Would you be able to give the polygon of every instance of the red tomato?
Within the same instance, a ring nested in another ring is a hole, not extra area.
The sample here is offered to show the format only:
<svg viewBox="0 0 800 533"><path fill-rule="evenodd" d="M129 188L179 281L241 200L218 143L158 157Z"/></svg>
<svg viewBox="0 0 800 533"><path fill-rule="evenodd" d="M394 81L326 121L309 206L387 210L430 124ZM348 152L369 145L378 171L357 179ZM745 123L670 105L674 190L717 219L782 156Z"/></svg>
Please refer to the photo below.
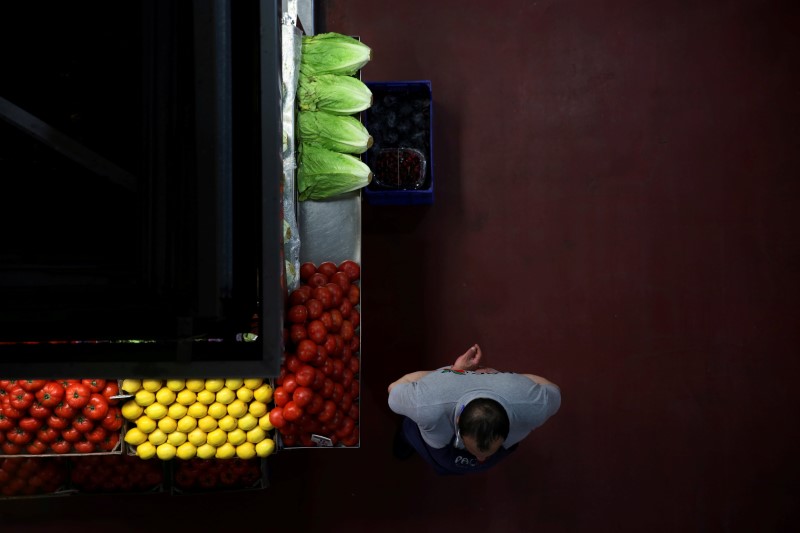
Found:
<svg viewBox="0 0 800 533"><path fill-rule="evenodd" d="M73 418L77 414L77 410L64 401L62 401L57 405L53 411L54 414L59 417L69 419Z"/></svg>
<svg viewBox="0 0 800 533"><path fill-rule="evenodd" d="M59 437L50 445L52 451L58 454L62 454L69 453L72 449L71 443Z"/></svg>
<svg viewBox="0 0 800 533"><path fill-rule="evenodd" d="M295 446L297 440L295 436L291 435L283 435L282 433L282 436L283 442L285 446L290 447Z"/></svg>
<svg viewBox="0 0 800 533"><path fill-rule="evenodd" d="M24 380L19 380L16 384L20 387L25 391L34 393L42 388L47 382L46 380L35 380L28 379Z"/></svg>
<svg viewBox="0 0 800 533"><path fill-rule="evenodd" d="M360 303L360 289L355 285L351 285L348 292L348 299L354 307Z"/></svg>
<svg viewBox="0 0 800 533"><path fill-rule="evenodd" d="M107 435L107 430L100 425L98 425L89 432L85 434L86 440L95 444L98 444L104 440Z"/></svg>
<svg viewBox="0 0 800 533"><path fill-rule="evenodd" d="M322 411L324 403L324 399L321 395L317 394L313 394L311 401L305 408L306 413L313 415L313 414L317 414Z"/></svg>
<svg viewBox="0 0 800 533"><path fill-rule="evenodd" d="M69 420L60 417L54 414L51 414L46 421L47 426L55 430L63 430L69 426Z"/></svg>
<svg viewBox="0 0 800 533"><path fill-rule="evenodd" d="M283 416L283 407L274 407L269 413L269 421L275 428L280 429L282 428L287 424Z"/></svg>
<svg viewBox="0 0 800 533"><path fill-rule="evenodd" d="M288 321L297 324L301 324L305 322L308 316L308 310L306 306L301 304L292 306L288 311L287 316Z"/></svg>
<svg viewBox="0 0 800 533"><path fill-rule="evenodd" d="M310 277L307 281L307 285L313 289L324 286L328 283L328 278L324 274L317 272Z"/></svg>
<svg viewBox="0 0 800 533"><path fill-rule="evenodd" d="M348 367L343 368L341 382L344 388L348 391L353 379L354 375L353 371ZM347 393L346 396L350 396Z"/></svg>
<svg viewBox="0 0 800 533"><path fill-rule="evenodd" d="M73 383L68 386L66 390L66 400L69 406L75 409L82 409L89 401L92 392L89 386L83 383Z"/></svg>
<svg viewBox="0 0 800 533"><path fill-rule="evenodd" d="M284 380L282 385L288 394L292 394L298 385L295 374L288 374Z"/></svg>
<svg viewBox="0 0 800 533"><path fill-rule="evenodd" d="M339 309L344 319L349 319L353 308L351 303L348 299L344 299L340 305Z"/></svg>
<svg viewBox="0 0 800 533"><path fill-rule="evenodd" d="M72 422L72 427L78 431L82 433L86 433L92 430L94 426L92 420L88 418L83 414L79 414ZM66 431L61 433L66 434Z"/></svg>
<svg viewBox="0 0 800 533"><path fill-rule="evenodd" d="M349 342L353 338L354 334L354 328L352 324L349 320L343 320L341 326L341 335L343 340Z"/></svg>
<svg viewBox="0 0 800 533"><path fill-rule="evenodd" d="M121 413L120 409L114 406L109 408L107 414L103 419L101 423L103 428L109 431L119 431L124 423L124 418Z"/></svg>
<svg viewBox="0 0 800 533"><path fill-rule="evenodd" d="M350 359L349 364L349 368L350 370L353 374L357 374L359 370L360 364L358 357L354 357Z"/></svg>
<svg viewBox="0 0 800 533"><path fill-rule="evenodd" d="M5 416L10 419L15 420L23 417L26 411L15 408L11 405L10 400L8 402L4 402L2 406L2 411Z"/></svg>
<svg viewBox="0 0 800 533"><path fill-rule="evenodd" d="M93 421L96 421L104 419L109 409L108 401L102 394L94 393L90 397L89 403L83 408L82 413L88 418Z"/></svg>
<svg viewBox="0 0 800 533"><path fill-rule="evenodd" d="M330 376L333 370L333 361L330 359L326 360L322 368L322 369L326 376Z"/></svg>
<svg viewBox="0 0 800 533"><path fill-rule="evenodd" d="M303 324L297 323L292 323L289 329L289 338L295 345L304 339L308 338L308 334L306 328Z"/></svg>
<svg viewBox="0 0 800 533"><path fill-rule="evenodd" d="M111 397L119 395L119 388L118 383L114 380L109 380L106 384L101 393L107 400L110 406L116 405L119 401Z"/></svg>
<svg viewBox="0 0 800 533"><path fill-rule="evenodd" d="M334 387L334 383L332 379L326 377L323 383L322 389L320 393L323 398L330 398L332 395Z"/></svg>
<svg viewBox="0 0 800 533"><path fill-rule="evenodd" d="M314 288L312 294L314 299L319 300L322 304L324 309L328 309L332 306L333 302L333 298L331 292L325 285Z"/></svg>
<svg viewBox="0 0 800 533"><path fill-rule="evenodd" d="M359 381L355 379L351 382L350 393L351 396L354 400L359 397L360 390Z"/></svg>
<svg viewBox="0 0 800 533"><path fill-rule="evenodd" d="M119 442L120 437L119 433L113 432L109 432L105 438L98 445L99 448L104 451L113 451Z"/></svg>
<svg viewBox="0 0 800 533"><path fill-rule="evenodd" d="M318 390L322 388L324 382L325 376L323 372L319 369L315 369L315 375L314 380L311 386L312 390Z"/></svg>
<svg viewBox="0 0 800 533"><path fill-rule="evenodd" d="M333 359L332 363L333 369L330 375L331 379L336 382L337 381L341 381L342 377L342 373L344 368L344 363L339 359Z"/></svg>
<svg viewBox="0 0 800 533"><path fill-rule="evenodd" d="M322 303L318 300L314 298L310 298L305 304L308 310L308 318L311 320L319 319L322 315L324 311L324 307Z"/></svg>
<svg viewBox="0 0 800 533"><path fill-rule="evenodd" d="M291 355L286 358L285 365L287 370L292 373L296 373L303 364L303 362L295 355Z"/></svg>
<svg viewBox="0 0 800 533"><path fill-rule="evenodd" d="M325 326L321 320L314 320L309 323L307 330L308 330L308 336L314 343L321 344L325 342L327 334L327 330Z"/></svg>
<svg viewBox="0 0 800 533"><path fill-rule="evenodd" d="M46 407L56 407L63 399L65 394L65 390L58 382L52 381L47 383L36 393L36 397L40 403Z"/></svg>
<svg viewBox="0 0 800 533"><path fill-rule="evenodd" d="M324 345L317 345L317 354L315 358L311 363L314 367L322 367L327 360L329 356L328 352Z"/></svg>
<svg viewBox="0 0 800 533"><path fill-rule="evenodd" d="M43 424L41 420L31 417L27 417L19 420L18 426L26 431L33 433L37 431L41 428Z"/></svg>
<svg viewBox="0 0 800 533"><path fill-rule="evenodd" d="M359 431L357 426L350 436L346 438L341 440L342 444L349 447L356 446L359 441Z"/></svg>
<svg viewBox="0 0 800 533"><path fill-rule="evenodd" d="M299 386L294 392L292 396L292 401L299 407L303 408L310 404L314 396L314 393L312 389L306 386Z"/></svg>
<svg viewBox="0 0 800 533"><path fill-rule="evenodd" d="M35 399L34 395L20 386L18 386L9 391L9 403L11 407L23 411L29 408Z"/></svg>
<svg viewBox="0 0 800 533"><path fill-rule="evenodd" d="M341 401L339 403L339 407L342 412L346 414L351 407L353 403L352 399L349 394L344 394Z"/></svg>
<svg viewBox="0 0 800 533"><path fill-rule="evenodd" d="M303 304L310 298L311 290L307 285L302 287L294 290L290 293L288 302L290 306Z"/></svg>
<svg viewBox="0 0 800 533"><path fill-rule="evenodd" d="M336 436L342 439L347 438L352 432L355 426L355 421L351 418L344 416L341 423L339 427L336 431Z"/></svg>
<svg viewBox="0 0 800 533"><path fill-rule="evenodd" d="M342 361L346 364L348 364L352 357L352 351L349 343L343 345L341 357Z"/></svg>
<svg viewBox="0 0 800 533"><path fill-rule="evenodd" d="M360 279L360 266L355 262L351 260L346 260L339 264L338 269L340 271L345 272L348 276L351 282Z"/></svg>
<svg viewBox="0 0 800 533"><path fill-rule="evenodd" d="M331 319L331 327L328 329L333 332L339 332L343 324L343 318L341 313L338 308L334 308L329 311Z"/></svg>
<svg viewBox="0 0 800 533"><path fill-rule="evenodd" d="M47 444L53 443L59 435L55 428L44 426L38 430L36 437L39 440Z"/></svg>
<svg viewBox="0 0 800 533"><path fill-rule="evenodd" d="M308 365L303 365L298 371L296 375L296 381L299 386L303 387L307 387L312 386L316 375L316 370L312 366ZM286 391L293 394L295 390L290 391Z"/></svg>
<svg viewBox="0 0 800 533"><path fill-rule="evenodd" d="M329 400L325 400L322 411L318 416L318 420L322 422L327 422L331 420L336 412L336 405L333 401Z"/></svg>
<svg viewBox="0 0 800 533"><path fill-rule="evenodd" d="M347 413L347 415L355 420L358 420L359 416L359 407L357 403L353 402L350 408Z"/></svg>
<svg viewBox="0 0 800 533"><path fill-rule="evenodd" d="M334 337L335 347L333 353L334 357L341 357L343 350L344 346L344 342L341 335L336 334L332 337Z"/></svg>
<svg viewBox="0 0 800 533"><path fill-rule="evenodd" d="M21 449L20 445L15 444L9 440L7 440L0 445L0 449L4 455L16 455L20 453ZM6 438L9 438L8 434Z"/></svg>
<svg viewBox="0 0 800 533"><path fill-rule="evenodd" d="M70 443L75 443L82 439L82 434L79 430L74 427L70 427L61 431L61 437L66 441Z"/></svg>
<svg viewBox="0 0 800 533"><path fill-rule="evenodd" d="M82 440L77 442L73 445L76 452L81 453L93 453L95 450L95 444L87 440Z"/></svg>
<svg viewBox="0 0 800 533"><path fill-rule="evenodd" d="M291 396L282 386L279 386L274 389L273 394L273 400L276 406L283 407L289 400Z"/></svg>
<svg viewBox="0 0 800 533"><path fill-rule="evenodd" d="M300 279L306 282L317 272L317 268L314 264L310 262L305 262L300 267Z"/></svg>
<svg viewBox="0 0 800 533"><path fill-rule="evenodd" d="M101 392L104 388L106 384L106 379L84 379L80 382L89 387L92 393L97 393Z"/></svg>
<svg viewBox="0 0 800 533"><path fill-rule="evenodd" d="M354 354L358 352L360 348L360 338L359 336L354 334L354 335L350 342L350 346L351 350Z"/></svg>
<svg viewBox="0 0 800 533"><path fill-rule="evenodd" d="M38 401L34 401L31 405L28 410L29 413L32 417L41 419L49 417L51 413L51 409L44 406Z"/></svg>
<svg viewBox="0 0 800 533"><path fill-rule="evenodd" d="M33 455L39 455L43 453L47 450L47 445L42 442L43 441L37 440L33 440L26 448L27 453Z"/></svg>
<svg viewBox="0 0 800 533"><path fill-rule="evenodd" d="M339 285L335 283L329 283L325 286L331 294L332 300L332 307L338 308L341 304L343 300L343 295L344 293Z"/></svg>
<svg viewBox="0 0 800 533"><path fill-rule="evenodd" d="M21 427L17 427L7 432L6 437L8 441L19 446L24 445L28 443L32 440L32 434Z"/></svg>
<svg viewBox="0 0 800 533"><path fill-rule="evenodd" d="M286 421L291 422L298 420L303 414L303 409L299 406L293 401L288 401L283 409L283 416Z"/></svg>
<svg viewBox="0 0 800 533"><path fill-rule="evenodd" d="M327 331L330 331L332 327L332 320L330 312L326 312L321 313L323 314L320 317L320 321L322 322L325 327Z"/></svg>
<svg viewBox="0 0 800 533"><path fill-rule="evenodd" d="M330 281L338 285L341 289L344 295L349 289L351 282L348 275L344 272L340 271L331 276Z"/></svg>
<svg viewBox="0 0 800 533"><path fill-rule="evenodd" d="M313 340L307 339L302 339L298 344L296 352L297 357L303 362L307 363L311 361L316 357L317 353L317 347Z"/></svg>
<svg viewBox="0 0 800 533"><path fill-rule="evenodd" d="M323 262L318 266L317 271L323 274L329 278L334 275L338 271L337 266L335 263L328 261Z"/></svg>
<svg viewBox="0 0 800 533"><path fill-rule="evenodd" d="M14 423L12 419L6 416L4 410L0 407L0 431L6 431L14 427Z"/></svg>
<svg viewBox="0 0 800 533"><path fill-rule="evenodd" d="M333 394L332 392L331 398L333 402L338 404L341 400L344 394L344 386L340 383L334 383Z"/></svg>

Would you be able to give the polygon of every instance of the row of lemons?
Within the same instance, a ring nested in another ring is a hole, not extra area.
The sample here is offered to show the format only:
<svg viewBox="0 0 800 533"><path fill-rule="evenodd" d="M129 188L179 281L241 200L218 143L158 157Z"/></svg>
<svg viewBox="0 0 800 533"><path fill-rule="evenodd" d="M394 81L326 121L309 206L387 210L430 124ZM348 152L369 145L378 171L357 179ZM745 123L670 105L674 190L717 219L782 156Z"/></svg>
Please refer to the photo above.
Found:
<svg viewBox="0 0 800 533"><path fill-rule="evenodd" d="M261 379L216 378L212 379L172 379L168 380L148 379L125 379L122 384L122 392L133 395L121 408L122 415L135 425L126 430L124 441L134 447L138 456L144 459L156 457L163 460L200 458L205 459L215 458L219 459L265 457L274 452L275 444L268 432L274 428L269 420L267 404L272 400L273 388Z"/></svg>

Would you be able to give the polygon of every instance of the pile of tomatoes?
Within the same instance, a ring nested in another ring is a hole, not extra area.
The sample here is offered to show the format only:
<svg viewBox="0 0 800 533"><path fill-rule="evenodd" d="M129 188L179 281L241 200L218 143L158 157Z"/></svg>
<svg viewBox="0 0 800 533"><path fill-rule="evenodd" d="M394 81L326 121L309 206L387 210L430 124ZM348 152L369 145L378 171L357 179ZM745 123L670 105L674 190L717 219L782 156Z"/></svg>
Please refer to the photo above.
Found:
<svg viewBox="0 0 800 533"><path fill-rule="evenodd" d="M134 456L118 454L70 458L71 467L69 476L72 488L85 492L139 492L148 491L158 488L163 482L164 477L163 468L163 463L155 461L146 461Z"/></svg>
<svg viewBox="0 0 800 533"><path fill-rule="evenodd" d="M359 441L359 360L360 289L357 283L360 278L360 265L347 259L337 266L332 262L323 262L318 267L311 263L302 264L300 270L301 285L290 293L287 304L286 353L273 396L275 407L269 412L269 420L279 432L285 446L316 446L312 434L329 438L333 445L356 446Z"/></svg>
<svg viewBox="0 0 800 533"><path fill-rule="evenodd" d="M124 420L113 396L120 394L116 380L94 379L43 380L29 379L25 380L0 380L0 452L4 455L56 453L55 454L106 452L114 450L119 443L120 433Z"/></svg>
<svg viewBox="0 0 800 533"><path fill-rule="evenodd" d="M0 495L5 497L22 496L41 494L52 494L65 485L67 480L67 467L64 458L33 458L14 457L10 458L0 459Z"/></svg>
<svg viewBox="0 0 800 533"><path fill-rule="evenodd" d="M174 461L175 470L173 480L175 488L185 491L210 490L223 488L230 489L255 488L262 477L261 460L257 458L244 460L238 458L221 460L195 458L185 461Z"/></svg>

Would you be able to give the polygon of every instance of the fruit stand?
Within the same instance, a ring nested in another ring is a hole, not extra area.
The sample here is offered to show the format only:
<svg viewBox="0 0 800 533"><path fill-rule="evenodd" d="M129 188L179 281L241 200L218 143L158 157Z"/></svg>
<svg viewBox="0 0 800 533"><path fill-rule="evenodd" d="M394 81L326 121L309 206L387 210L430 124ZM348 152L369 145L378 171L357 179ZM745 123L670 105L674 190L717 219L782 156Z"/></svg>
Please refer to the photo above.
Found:
<svg viewBox="0 0 800 533"><path fill-rule="evenodd" d="M314 3L289 1L277 20L261 12L261 24L273 24L275 40L262 44L261 55L276 54L268 45L279 43L280 111L261 117L261 196L263 208L255 219L248 215L244 222L262 222L261 247L244 257L255 262L246 288L251 296L249 306L226 296L227 307L203 301L227 290L219 285L230 252L224 240L205 258L217 263L215 294L196 293L198 306L207 308L201 319L178 320L178 336L106 335L50 338L46 332L32 338L4 332L0 344L4 364L0 382L0 496L5 497L35 497L104 492L189 494L203 491L264 489L267 485L267 457L290 447L359 447L361 281L361 190L373 176L360 157L373 142L358 118L372 100L357 73L370 57L370 49L352 37L327 33L314 40L297 27L298 10L307 14ZM352 48L359 57L331 65L335 48ZM342 84L350 84L349 95L361 91L362 104L340 97ZM261 98L273 97L276 84L261 79ZM270 240L282 226L281 247ZM342 127L361 139L351 144ZM309 58L316 54L323 58L324 67ZM229 224L223 212L217 230ZM332 91L322 105L319 93ZM260 2L269 11L277 2ZM270 149L280 144L280 159ZM332 90L317 84L323 78ZM123 326L108 331L126 332ZM194 274L203 278L202 266Z"/></svg>

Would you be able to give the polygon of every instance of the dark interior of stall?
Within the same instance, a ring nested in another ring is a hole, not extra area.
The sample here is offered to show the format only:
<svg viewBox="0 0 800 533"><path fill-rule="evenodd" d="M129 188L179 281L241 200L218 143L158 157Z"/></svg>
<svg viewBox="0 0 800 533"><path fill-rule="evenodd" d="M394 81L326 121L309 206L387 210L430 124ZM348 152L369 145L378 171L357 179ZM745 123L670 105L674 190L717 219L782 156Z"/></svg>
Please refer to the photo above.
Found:
<svg viewBox="0 0 800 533"><path fill-rule="evenodd" d="M361 439L360 448L282 450L268 458L270 487L262 491L175 497L168 495L82 495L0 502L1 531L116 531L226 529L311 531L780 532L800 531L799 397L795 383L800 367L800 222L796 203L800 197L800 5L786 1L736 0L700 2L501 0L493 2L328 0L316 2L316 30L356 35L373 49L373 59L362 72L363 81L431 80L433 99L436 194L433 205L397 206L363 204ZM123 78L138 56L129 39L139 2L20 2L10 11L35 4L52 11L81 9L92 27L38 23L15 32L8 27L24 24L5 15L0 95L82 141L130 174L148 157L143 153L139 95ZM407 372L447 366L472 343L479 343L494 368L542 375L562 387L561 411L524 441L516 454L489 472L469 477L438 477L418 456L400 462L391 455L396 418L386 404L388 384ZM4 263L48 249L48 257L103 257L106 270L80 273L124 280L132 274L124 241L140 231L119 186L95 178L0 122L0 192ZM27 159L37 161L43 182L14 179ZM54 212L69 223L41 228L35 212ZM38 50L42 33L57 35L65 46ZM76 249L64 233L82 233L82 248ZM98 186L114 201L97 204ZM25 201L10 206L8 188ZM35 51L50 64L30 61Z"/></svg>

